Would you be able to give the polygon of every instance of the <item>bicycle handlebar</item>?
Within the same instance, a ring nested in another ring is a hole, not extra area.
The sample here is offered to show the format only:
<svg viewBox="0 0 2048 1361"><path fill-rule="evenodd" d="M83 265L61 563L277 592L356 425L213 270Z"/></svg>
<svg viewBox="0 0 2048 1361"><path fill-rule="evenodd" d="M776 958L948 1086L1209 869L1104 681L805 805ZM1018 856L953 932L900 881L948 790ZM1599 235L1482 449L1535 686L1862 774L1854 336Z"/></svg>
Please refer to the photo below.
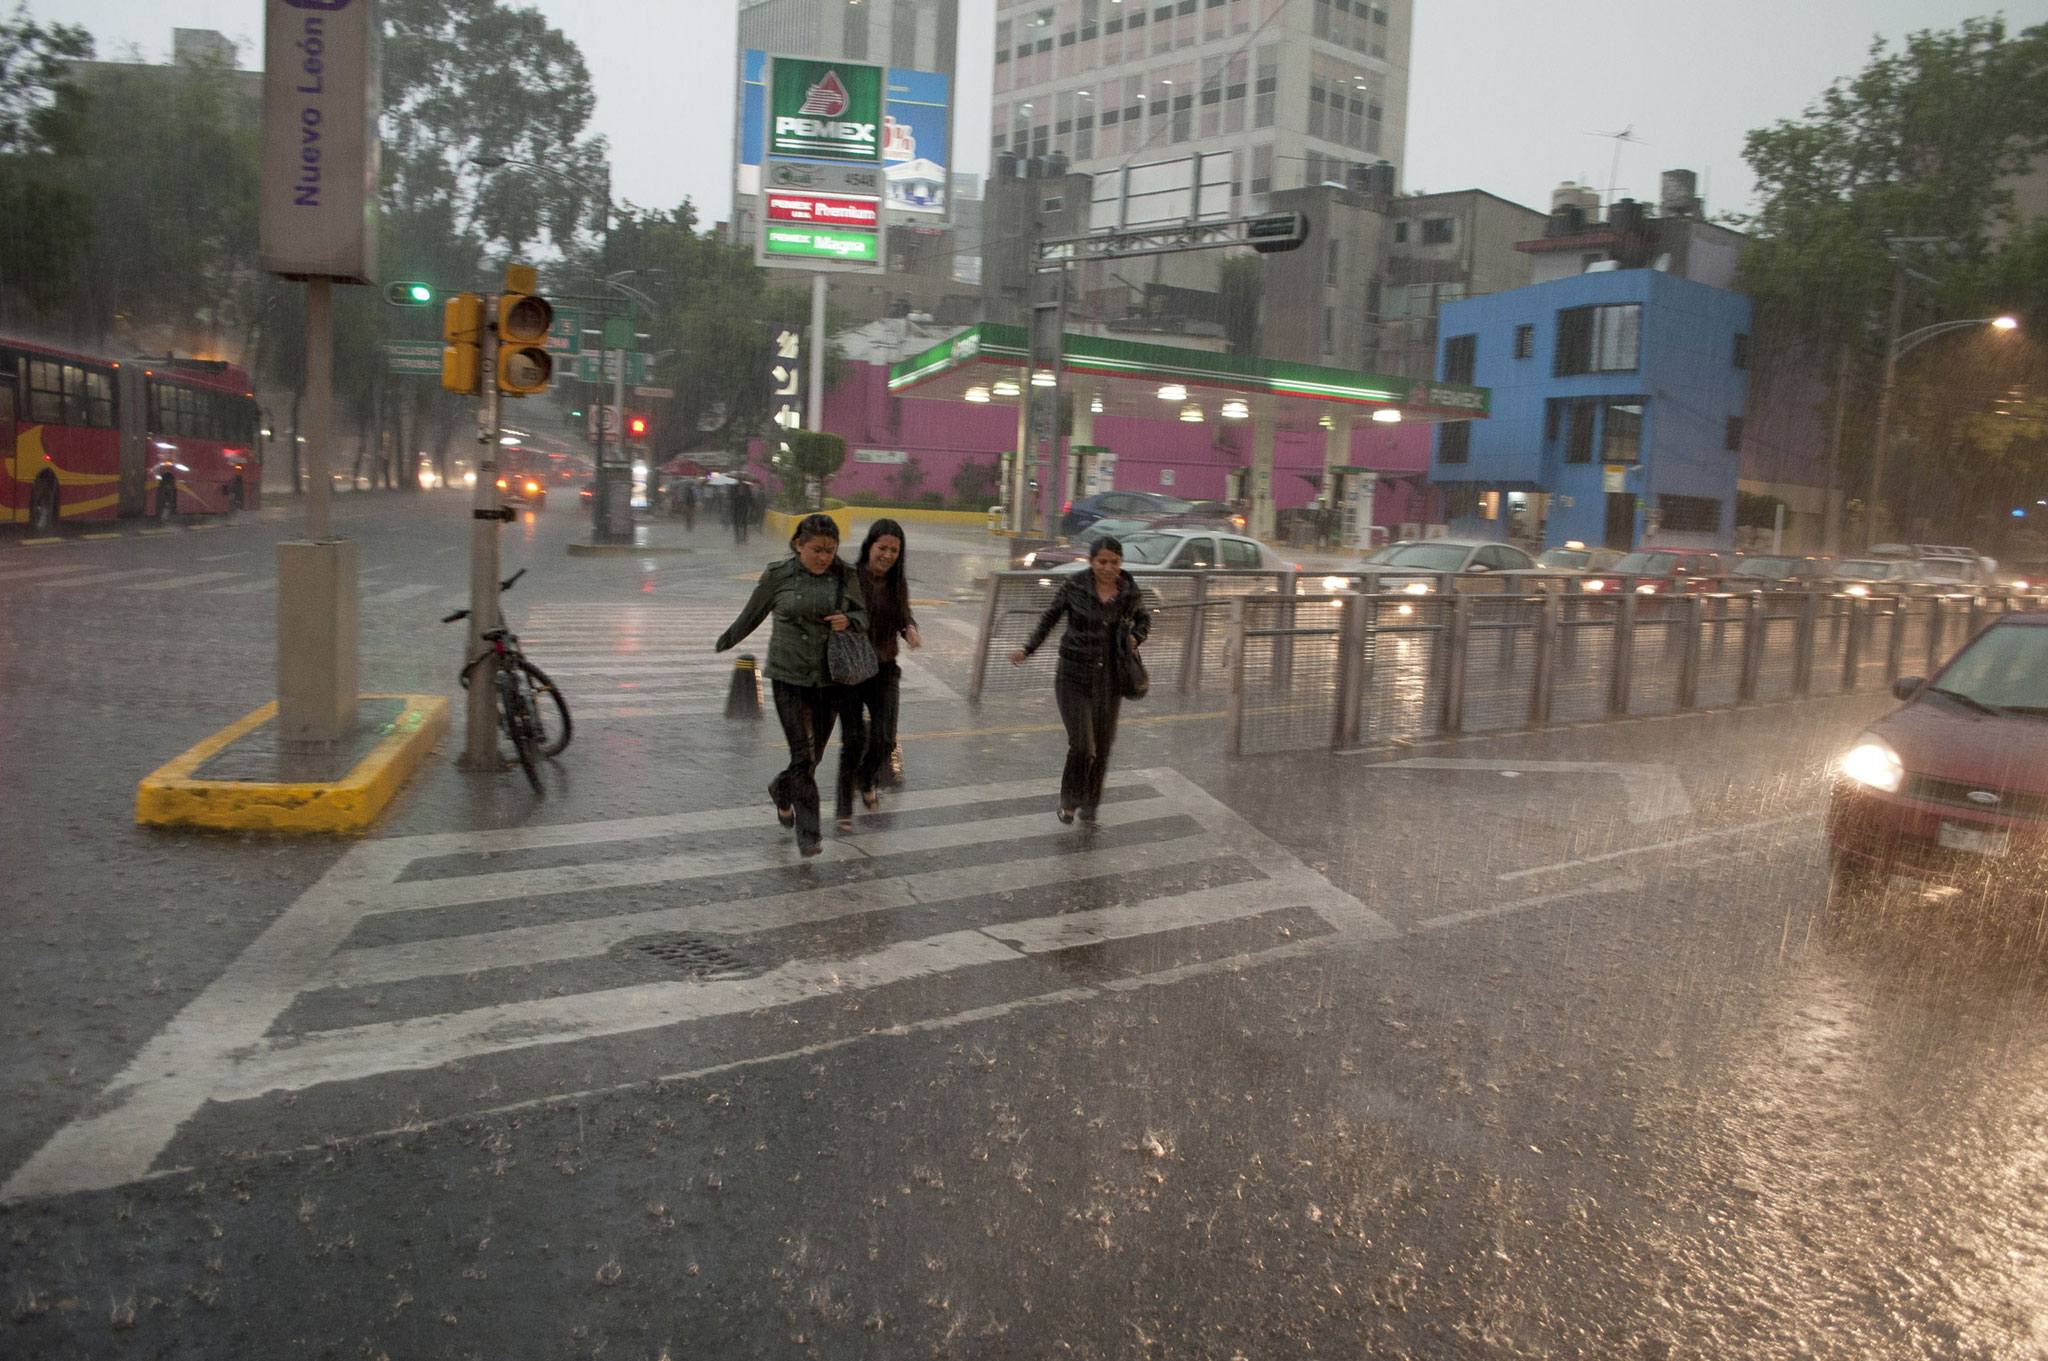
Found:
<svg viewBox="0 0 2048 1361"><path fill-rule="evenodd" d="M444 623L454 622L468 617L471 612L467 608L459 609L447 615L440 621Z"/></svg>
<svg viewBox="0 0 2048 1361"><path fill-rule="evenodd" d="M508 590L520 579L526 574L527 569L521 568L510 577L500 582L500 589L501 593Z"/></svg>

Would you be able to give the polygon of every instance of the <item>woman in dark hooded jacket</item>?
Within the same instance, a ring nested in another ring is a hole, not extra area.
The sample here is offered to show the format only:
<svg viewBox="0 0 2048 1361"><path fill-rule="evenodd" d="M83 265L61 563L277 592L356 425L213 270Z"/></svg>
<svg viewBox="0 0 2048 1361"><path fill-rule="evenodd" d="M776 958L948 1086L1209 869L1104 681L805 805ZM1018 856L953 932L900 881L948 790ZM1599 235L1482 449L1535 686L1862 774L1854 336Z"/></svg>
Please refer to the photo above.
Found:
<svg viewBox="0 0 2048 1361"><path fill-rule="evenodd" d="M1011 653L1012 664L1020 665L1045 642L1056 622L1066 619L1055 679L1055 695L1069 741L1057 815L1062 822L1095 821L1122 699L1119 671L1111 652L1119 624L1128 624L1134 649L1149 636L1150 615L1135 579L1123 570L1121 541L1107 535L1095 543L1085 571L1068 574L1023 647Z"/></svg>
<svg viewBox="0 0 2048 1361"><path fill-rule="evenodd" d="M878 805L877 782L882 768L890 762L897 740L901 671L897 659L899 639L913 649L921 647L921 639L911 607L903 556L906 536L901 525L893 519L880 518L871 525L861 545L856 565L869 615L869 632L880 666L875 676L853 688L856 704L867 716L867 747L858 772L858 785L863 802L870 810Z"/></svg>

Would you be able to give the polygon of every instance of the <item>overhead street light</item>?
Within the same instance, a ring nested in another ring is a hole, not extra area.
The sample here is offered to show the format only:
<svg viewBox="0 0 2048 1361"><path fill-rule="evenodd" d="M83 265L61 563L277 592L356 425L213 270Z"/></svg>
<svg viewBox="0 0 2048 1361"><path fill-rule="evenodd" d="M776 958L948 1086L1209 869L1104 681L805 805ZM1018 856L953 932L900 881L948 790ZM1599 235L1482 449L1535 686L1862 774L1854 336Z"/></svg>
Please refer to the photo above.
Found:
<svg viewBox="0 0 2048 1361"><path fill-rule="evenodd" d="M1890 414L1898 361L1920 345L1938 336L1962 330L1984 327L2003 333L2013 333L2020 327L2017 318L2009 314L2002 314L1995 317L1937 322L1899 336L1896 332L1904 301L1904 274L1902 270L1896 281L1891 315L1893 339L1887 349L1884 378L1881 390L1872 455L1870 483L1863 516L1864 544L1866 550L1877 541L1876 517L1882 484Z"/></svg>

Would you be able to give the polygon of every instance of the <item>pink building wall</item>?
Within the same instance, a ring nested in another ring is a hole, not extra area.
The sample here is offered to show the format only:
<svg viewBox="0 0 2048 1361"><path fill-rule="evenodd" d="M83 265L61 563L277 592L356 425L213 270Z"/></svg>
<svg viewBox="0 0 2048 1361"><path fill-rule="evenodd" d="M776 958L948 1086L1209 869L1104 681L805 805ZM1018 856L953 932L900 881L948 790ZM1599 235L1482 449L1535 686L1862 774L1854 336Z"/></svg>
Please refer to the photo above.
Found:
<svg viewBox="0 0 2048 1361"><path fill-rule="evenodd" d="M905 452L922 473L913 493L937 492L951 501L953 476L964 462L998 463L1002 453L1015 447L1017 415L1014 408L889 395L886 366L849 361L841 383L826 395L824 427L848 440L849 457L830 488L835 495L894 492L901 466L858 462L856 451L863 448ZM1093 443L1110 447L1117 456L1115 483L1120 489L1162 491L1193 500L1226 498L1228 472L1249 463L1251 433L1247 422L1187 422L1102 416L1095 419ZM1398 475L1380 480L1375 499L1375 522L1384 525L1436 519L1437 495L1427 482L1432 427L1417 424L1383 425L1361 419L1354 424L1347 464ZM1322 430L1282 431L1275 434L1273 492L1277 508L1308 506L1319 488L1327 436ZM750 461L758 476L766 476L765 452L757 439Z"/></svg>

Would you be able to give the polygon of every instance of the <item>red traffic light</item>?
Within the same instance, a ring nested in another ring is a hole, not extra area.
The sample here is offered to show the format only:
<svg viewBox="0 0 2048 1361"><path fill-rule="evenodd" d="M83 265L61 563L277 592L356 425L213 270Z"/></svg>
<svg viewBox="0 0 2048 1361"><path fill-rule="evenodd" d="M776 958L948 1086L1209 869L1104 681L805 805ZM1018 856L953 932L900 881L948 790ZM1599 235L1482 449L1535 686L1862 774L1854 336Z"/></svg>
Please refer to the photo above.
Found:
<svg viewBox="0 0 2048 1361"><path fill-rule="evenodd" d="M627 427L629 436L635 440L643 439L648 431L648 420L644 415L632 414L628 416Z"/></svg>

